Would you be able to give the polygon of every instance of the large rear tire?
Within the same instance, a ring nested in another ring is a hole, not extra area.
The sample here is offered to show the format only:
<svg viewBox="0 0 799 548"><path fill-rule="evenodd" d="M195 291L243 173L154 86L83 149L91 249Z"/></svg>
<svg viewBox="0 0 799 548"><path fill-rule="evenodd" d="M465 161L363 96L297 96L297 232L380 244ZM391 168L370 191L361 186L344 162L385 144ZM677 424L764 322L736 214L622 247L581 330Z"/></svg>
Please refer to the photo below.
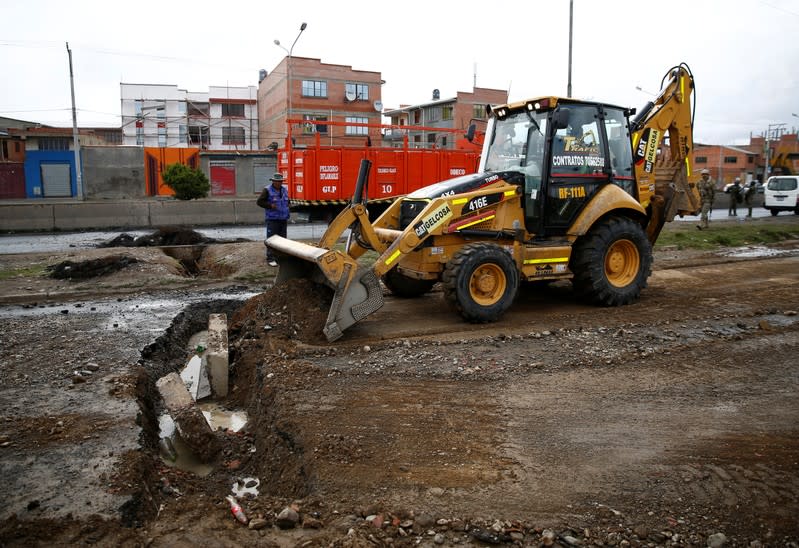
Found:
<svg viewBox="0 0 799 548"><path fill-rule="evenodd" d="M492 322L497 320L512 304L519 286L519 274L511 255L505 250L497 245L486 243L471 243L460 249L446 265L442 278L445 299L465 320L476 323Z"/></svg>
<svg viewBox="0 0 799 548"><path fill-rule="evenodd" d="M610 217L599 222L575 244L570 265L574 277L572 281L575 292L579 297L595 304L606 306L617 306L629 304L637 300L651 273L652 255L651 246L641 225L628 218L622 217Z"/></svg>
<svg viewBox="0 0 799 548"><path fill-rule="evenodd" d="M404 298L412 298L420 296L430 291L436 282L435 280L422 280L409 277L401 273L395 268L383 275L382 280L391 293L396 296Z"/></svg>

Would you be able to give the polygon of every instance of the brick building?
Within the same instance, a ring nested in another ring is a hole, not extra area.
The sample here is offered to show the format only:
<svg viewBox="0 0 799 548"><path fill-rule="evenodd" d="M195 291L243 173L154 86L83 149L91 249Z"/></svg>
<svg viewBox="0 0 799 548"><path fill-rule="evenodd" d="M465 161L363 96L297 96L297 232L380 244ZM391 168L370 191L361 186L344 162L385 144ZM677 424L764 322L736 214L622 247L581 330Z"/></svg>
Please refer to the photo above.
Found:
<svg viewBox="0 0 799 548"><path fill-rule="evenodd" d="M284 58L271 73L262 75L258 88L259 145L261 149L274 148L283 148L288 131L287 119L340 123L336 125L300 123L294 125L291 130L295 145L310 144L319 136L323 143L340 145L353 144L361 145L368 140L376 140L380 137L379 129L346 124L380 124L382 109L381 93L383 81L380 72L356 70L350 66L323 63L318 59L291 56Z"/></svg>
<svg viewBox="0 0 799 548"><path fill-rule="evenodd" d="M407 131L400 128L386 132L384 139L386 145L402 146L403 139L407 133L410 146L427 147L434 145L441 148L454 148L456 139L452 132L436 132L435 128L462 130L465 133L471 123L475 122L478 130L484 130L487 117L486 105L506 104L508 97L508 91L485 88L475 88L470 92L457 92L455 97L440 99L439 89L433 90L431 102L414 105L404 105L397 109L387 110L384 114L391 118L391 125L400 126L421 126L432 129Z"/></svg>

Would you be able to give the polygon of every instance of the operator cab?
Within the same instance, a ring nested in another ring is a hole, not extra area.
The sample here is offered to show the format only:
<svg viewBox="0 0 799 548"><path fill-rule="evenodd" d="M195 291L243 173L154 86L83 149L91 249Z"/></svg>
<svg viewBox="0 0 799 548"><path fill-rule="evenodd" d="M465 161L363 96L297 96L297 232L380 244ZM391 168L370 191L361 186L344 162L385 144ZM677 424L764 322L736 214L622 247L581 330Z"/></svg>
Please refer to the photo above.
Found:
<svg viewBox="0 0 799 548"><path fill-rule="evenodd" d="M621 107L549 97L496 107L492 111L481 161L479 172L502 173L502 177L515 184L514 172L523 178L525 223L529 233L553 235L564 234L579 213L601 187L607 184L616 184L634 197L636 190L633 168L633 157L628 117L630 113Z"/></svg>

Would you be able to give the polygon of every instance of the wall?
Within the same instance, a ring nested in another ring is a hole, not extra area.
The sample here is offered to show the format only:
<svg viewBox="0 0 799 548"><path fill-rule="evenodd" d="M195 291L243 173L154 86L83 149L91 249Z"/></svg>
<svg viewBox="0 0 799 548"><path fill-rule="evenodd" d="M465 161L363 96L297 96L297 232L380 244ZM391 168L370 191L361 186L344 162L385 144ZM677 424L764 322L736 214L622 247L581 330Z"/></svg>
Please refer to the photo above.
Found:
<svg viewBox="0 0 799 548"><path fill-rule="evenodd" d="M176 225L189 226L206 226L240 224L259 224L264 222L264 211L257 206L254 197L245 199L212 199L185 201L169 199L156 199L100 202L62 201L48 200L29 203L0 203L0 232L10 232L98 229L117 228L153 228Z"/></svg>
<svg viewBox="0 0 799 548"><path fill-rule="evenodd" d="M87 199L127 199L144 197L146 188L144 172L144 152L142 147L82 147L83 182Z"/></svg>

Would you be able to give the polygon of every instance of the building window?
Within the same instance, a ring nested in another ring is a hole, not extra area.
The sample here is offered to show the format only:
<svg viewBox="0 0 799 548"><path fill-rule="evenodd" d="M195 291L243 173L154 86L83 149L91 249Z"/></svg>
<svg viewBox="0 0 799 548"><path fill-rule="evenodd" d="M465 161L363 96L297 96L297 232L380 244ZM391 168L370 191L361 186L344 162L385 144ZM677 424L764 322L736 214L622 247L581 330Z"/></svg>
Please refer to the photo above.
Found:
<svg viewBox="0 0 799 548"><path fill-rule="evenodd" d="M136 130L136 145L139 146L143 146L144 144L144 128L141 126L137 125Z"/></svg>
<svg viewBox="0 0 799 548"><path fill-rule="evenodd" d="M437 106L433 107L426 108L426 123L432 123L437 122L441 120L441 108Z"/></svg>
<svg viewBox="0 0 799 548"><path fill-rule="evenodd" d="M419 125L421 122L422 115L422 111L420 110L416 110L413 112L413 116L414 124Z"/></svg>
<svg viewBox="0 0 799 548"><path fill-rule="evenodd" d="M178 113L181 115L185 116L187 113L187 105L186 101L178 101Z"/></svg>
<svg viewBox="0 0 799 548"><path fill-rule="evenodd" d="M347 96L353 96L355 100L369 100L369 92L368 85L364 84L350 83L345 83L345 91Z"/></svg>
<svg viewBox="0 0 799 548"><path fill-rule="evenodd" d="M701 156L697 156L695 160L695 163L698 164L706 164L707 162L707 157Z"/></svg>
<svg viewBox="0 0 799 548"><path fill-rule="evenodd" d="M156 115L158 120L165 120L166 117L165 112L165 107L157 107L156 110Z"/></svg>
<svg viewBox="0 0 799 548"><path fill-rule="evenodd" d="M188 134L189 140L189 144L194 145L198 145L203 148L207 147L209 143L209 128L205 126L198 126L189 126Z"/></svg>
<svg viewBox="0 0 799 548"><path fill-rule="evenodd" d="M21 150L21 146L19 142L15 142L15 152L19 153Z"/></svg>
<svg viewBox="0 0 799 548"><path fill-rule="evenodd" d="M430 145L435 145L436 141L436 134L434 133L431 133L427 134L427 144Z"/></svg>
<svg viewBox="0 0 799 548"><path fill-rule="evenodd" d="M188 114L191 116L196 116L209 117L209 103L205 102L196 102L188 101Z"/></svg>
<svg viewBox="0 0 799 548"><path fill-rule="evenodd" d="M187 143L187 127L185 124L181 124L180 126L179 124L179 142L182 143Z"/></svg>
<svg viewBox="0 0 799 548"><path fill-rule="evenodd" d="M243 118L245 116L244 111L244 104L228 104L222 103L222 117L239 117Z"/></svg>
<svg viewBox="0 0 799 548"><path fill-rule="evenodd" d="M485 119L486 117L486 109L485 105L473 105L473 118L480 119Z"/></svg>
<svg viewBox="0 0 799 548"><path fill-rule="evenodd" d="M725 156L724 159L724 163L727 164L733 164L737 163L737 157L735 156Z"/></svg>
<svg viewBox="0 0 799 548"><path fill-rule="evenodd" d="M302 80L302 96L307 97L327 97L327 81Z"/></svg>
<svg viewBox="0 0 799 548"><path fill-rule="evenodd" d="M442 106L442 120L452 120L453 118L453 107L450 105L445 105L447 106Z"/></svg>
<svg viewBox="0 0 799 548"><path fill-rule="evenodd" d="M238 127L222 127L222 143L230 145L245 145L245 133L244 128Z"/></svg>
<svg viewBox="0 0 799 548"><path fill-rule="evenodd" d="M67 137L40 137L38 140L38 146L39 150L58 151L66 151L70 149L69 144L71 139Z"/></svg>
<svg viewBox="0 0 799 548"><path fill-rule="evenodd" d="M158 131L158 147L166 147L167 135L167 131L164 125L159 124Z"/></svg>
<svg viewBox="0 0 799 548"><path fill-rule="evenodd" d="M752 164L754 161L754 156L747 156L747 163Z"/></svg>
<svg viewBox="0 0 799 548"><path fill-rule="evenodd" d="M347 135L368 135L368 127L360 126L346 126L345 133ZM364 124L368 123L368 118L364 117L346 117L346 123L359 123Z"/></svg>
<svg viewBox="0 0 799 548"><path fill-rule="evenodd" d="M303 134L312 134L316 133L325 134L328 132L328 128L327 124L319 124L307 123L303 125ZM327 121L329 117L318 115L304 115L302 119L306 120L319 122L322 121Z"/></svg>
<svg viewBox="0 0 799 548"><path fill-rule="evenodd" d="M141 115L142 117L143 109L143 101L139 100L134 100L134 105L135 115L140 117Z"/></svg>

